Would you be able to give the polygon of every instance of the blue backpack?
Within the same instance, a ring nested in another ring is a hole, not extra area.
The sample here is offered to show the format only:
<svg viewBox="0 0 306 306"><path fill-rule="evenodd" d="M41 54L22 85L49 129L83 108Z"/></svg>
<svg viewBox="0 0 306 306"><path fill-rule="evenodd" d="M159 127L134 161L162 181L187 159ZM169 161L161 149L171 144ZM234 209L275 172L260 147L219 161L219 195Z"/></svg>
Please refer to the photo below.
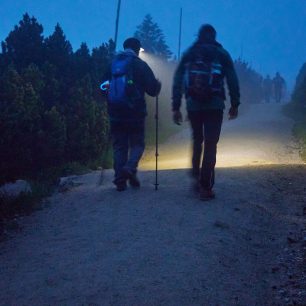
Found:
<svg viewBox="0 0 306 306"><path fill-rule="evenodd" d="M135 108L135 100L139 97L139 93L133 79L133 73L132 68L133 56L126 56L124 57L118 57L112 62L111 71L112 76L110 82L108 92L108 102L111 107L120 108Z"/></svg>

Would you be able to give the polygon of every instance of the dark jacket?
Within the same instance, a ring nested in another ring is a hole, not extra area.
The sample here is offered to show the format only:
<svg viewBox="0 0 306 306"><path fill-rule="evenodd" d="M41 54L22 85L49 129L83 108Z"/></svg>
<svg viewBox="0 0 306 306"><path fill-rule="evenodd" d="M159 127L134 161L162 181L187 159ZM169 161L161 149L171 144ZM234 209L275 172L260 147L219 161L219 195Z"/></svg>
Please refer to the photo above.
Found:
<svg viewBox="0 0 306 306"><path fill-rule="evenodd" d="M146 62L142 61L131 49L127 49L124 51L117 54L114 60L121 59L127 57L132 57L131 69L132 77L134 83L137 89L138 93L137 103L135 107L136 108L123 110L113 109L108 104L108 111L111 121L132 121L143 120L147 114L145 98L145 93L153 97L158 95L160 91L161 87L160 83L155 77L153 72ZM108 73L107 79L111 80L111 67Z"/></svg>
<svg viewBox="0 0 306 306"><path fill-rule="evenodd" d="M235 71L233 62L229 54L222 46L222 45L216 42L204 43L197 42L185 52L175 72L172 91L172 110L180 110L182 96L185 92L184 83L184 77L186 70L187 64L193 61L194 57L200 52L202 52L203 56L217 57L222 67L222 74L226 79L231 100L231 105L236 108L240 103L240 94L238 78ZM225 101L225 94L212 97L208 103L204 103L201 101L196 101L189 97L186 97L187 107L187 111L195 111L211 109L225 109L224 99Z"/></svg>

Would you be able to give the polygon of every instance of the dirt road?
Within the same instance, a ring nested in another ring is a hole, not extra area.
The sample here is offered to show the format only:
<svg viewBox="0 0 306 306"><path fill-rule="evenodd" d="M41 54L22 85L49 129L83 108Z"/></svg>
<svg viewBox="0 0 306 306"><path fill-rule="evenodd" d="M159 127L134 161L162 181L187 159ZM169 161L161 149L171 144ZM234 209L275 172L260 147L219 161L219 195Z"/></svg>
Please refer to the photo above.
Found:
<svg viewBox="0 0 306 306"><path fill-rule="evenodd" d="M270 121L266 111L266 125L240 121L225 124L219 152L219 164L223 158L224 166L217 169L216 199L208 203L200 202L190 189L190 183L186 169L163 170L160 174L160 184L158 192L154 191L154 171L140 171L142 186L139 190L129 189L121 194L115 191L111 183L112 171L106 171L102 186L97 186L99 171L73 178L74 188L68 191L54 194L45 205L44 209L20 221L23 230L1 244L0 257L0 305L214 305L301 305L306 300L305 285L302 272L305 267L305 235L306 194L305 179L306 169L299 159L296 148L289 131L292 123L288 119L271 114ZM238 156L246 156L244 152L248 152L247 166L236 167L232 164ZM188 143L189 131L185 130L178 136L180 143ZM258 144L254 153L248 135ZM149 168L151 161L147 159L142 168ZM253 115L245 114L245 118L254 118ZM254 128L260 132L261 138L255 133ZM230 138L230 149L226 149ZM169 164L164 164L164 168L170 168ZM174 144L176 138L169 141ZM274 135L273 140L267 135ZM180 145L173 152L178 152ZM240 148L234 146L235 141Z"/></svg>

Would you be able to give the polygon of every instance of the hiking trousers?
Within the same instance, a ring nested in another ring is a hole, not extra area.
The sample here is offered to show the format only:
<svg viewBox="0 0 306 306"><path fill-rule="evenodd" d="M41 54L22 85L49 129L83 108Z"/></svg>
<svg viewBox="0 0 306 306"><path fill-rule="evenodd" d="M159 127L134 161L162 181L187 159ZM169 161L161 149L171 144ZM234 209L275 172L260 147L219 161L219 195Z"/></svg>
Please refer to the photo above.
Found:
<svg viewBox="0 0 306 306"><path fill-rule="evenodd" d="M223 110L206 110L204 111L189 111L188 115L192 130L193 145L192 160L192 174L194 178L199 179L201 187L208 190L213 188L215 179L215 169L217 149L217 144L219 140L223 118ZM203 142L204 144L204 153L203 150Z"/></svg>
<svg viewBox="0 0 306 306"><path fill-rule="evenodd" d="M113 164L115 175L114 183L119 184L125 181L126 179L122 173L122 168L133 174L136 174L139 161L143 154L145 148L144 133L144 120L133 122L111 122L111 133L113 145Z"/></svg>

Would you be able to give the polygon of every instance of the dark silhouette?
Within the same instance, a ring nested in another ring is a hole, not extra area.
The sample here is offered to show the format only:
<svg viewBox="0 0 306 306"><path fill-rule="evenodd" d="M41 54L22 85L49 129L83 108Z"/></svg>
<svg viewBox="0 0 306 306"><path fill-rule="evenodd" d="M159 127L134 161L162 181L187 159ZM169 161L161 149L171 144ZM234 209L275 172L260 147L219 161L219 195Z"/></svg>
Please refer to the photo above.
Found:
<svg viewBox="0 0 306 306"><path fill-rule="evenodd" d="M273 82L269 75L267 75L265 79L263 81L263 89L264 99L266 103L270 103L271 97L272 99L273 89Z"/></svg>
<svg viewBox="0 0 306 306"><path fill-rule="evenodd" d="M284 96L285 88L286 88L286 84L284 79L280 74L278 71L273 79L273 84L274 92L275 102L277 103L281 103L281 101Z"/></svg>
<svg viewBox="0 0 306 306"><path fill-rule="evenodd" d="M135 38L129 38L123 43L124 51L117 55L112 62L109 74L107 77L110 81L109 89L107 93L108 105L108 111L110 119L111 133L113 141L113 153L115 176L114 182L118 191L122 191L127 188L127 179L132 187L139 187L140 183L136 175L137 171L138 163L142 156L145 146L144 132L145 118L147 113L144 95L146 93L152 96L157 96L161 88L161 84L155 77L150 67L142 60L138 57L141 46L140 41Z"/></svg>
<svg viewBox="0 0 306 306"><path fill-rule="evenodd" d="M239 85L233 62L229 54L216 40L216 30L210 25L203 25L199 32L197 40L183 56L175 73L173 88L173 100L172 105L174 122L179 125L182 120L182 115L180 111L182 94L184 93L187 101L187 109L193 135L192 175L195 180L195 187L200 183L200 200L208 200L214 198L214 193L212 189L214 185L214 171L216 162L217 144L219 139L223 117L224 103L225 95L223 83L224 76L226 77L231 99L231 107L229 111L229 119L235 119L238 114L238 107L240 103ZM202 148L204 140L204 154L202 159ZM200 171L201 158L202 164Z"/></svg>

